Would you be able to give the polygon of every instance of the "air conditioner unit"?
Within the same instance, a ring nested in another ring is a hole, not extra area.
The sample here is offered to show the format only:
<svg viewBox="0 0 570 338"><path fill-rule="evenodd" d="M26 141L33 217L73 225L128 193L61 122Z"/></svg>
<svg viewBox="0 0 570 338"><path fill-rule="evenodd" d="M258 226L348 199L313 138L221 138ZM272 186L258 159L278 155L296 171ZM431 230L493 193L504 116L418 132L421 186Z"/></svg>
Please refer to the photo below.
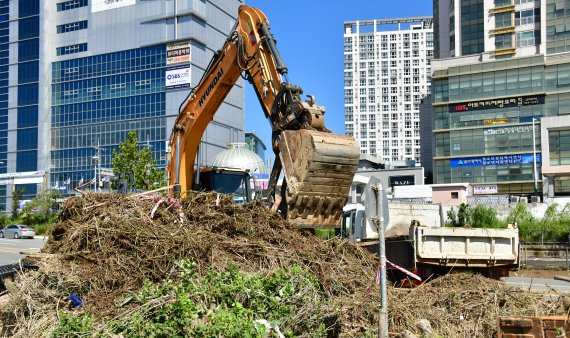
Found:
<svg viewBox="0 0 570 338"><path fill-rule="evenodd" d="M510 196L510 203L518 203L519 201L519 196Z"/></svg>
<svg viewBox="0 0 570 338"><path fill-rule="evenodd" d="M519 203L528 203L528 198L525 196L521 196L519 200Z"/></svg>
<svg viewBox="0 0 570 338"><path fill-rule="evenodd" d="M531 196L531 203L540 203L540 196Z"/></svg>

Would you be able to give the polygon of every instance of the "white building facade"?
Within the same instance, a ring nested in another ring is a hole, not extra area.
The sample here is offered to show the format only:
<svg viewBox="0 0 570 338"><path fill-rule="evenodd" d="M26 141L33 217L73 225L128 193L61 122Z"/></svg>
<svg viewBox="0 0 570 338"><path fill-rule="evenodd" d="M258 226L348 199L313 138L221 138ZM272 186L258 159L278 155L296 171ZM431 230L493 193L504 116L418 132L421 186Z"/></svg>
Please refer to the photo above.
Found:
<svg viewBox="0 0 570 338"><path fill-rule="evenodd" d="M431 17L416 17L410 18L363 21L349 21L344 23L344 67L345 133L356 138L359 142L361 153L376 156L386 161L414 160L417 166L421 165L420 127L419 108L422 99L431 93L431 59L433 55L433 34Z"/></svg>

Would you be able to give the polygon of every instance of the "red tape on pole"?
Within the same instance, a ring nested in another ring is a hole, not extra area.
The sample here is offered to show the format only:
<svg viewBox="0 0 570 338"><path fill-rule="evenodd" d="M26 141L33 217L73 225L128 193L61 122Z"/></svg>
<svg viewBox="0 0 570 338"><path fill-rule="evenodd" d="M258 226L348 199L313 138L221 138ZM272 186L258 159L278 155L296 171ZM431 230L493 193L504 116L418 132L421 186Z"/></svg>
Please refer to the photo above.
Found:
<svg viewBox="0 0 570 338"><path fill-rule="evenodd" d="M419 281L422 281L421 277L409 271L404 268L397 265L391 262L386 259L386 262L395 268L409 276ZM379 285L380 283L380 270L382 269L386 269L386 265L379 265L378 269L376 274L375 283Z"/></svg>

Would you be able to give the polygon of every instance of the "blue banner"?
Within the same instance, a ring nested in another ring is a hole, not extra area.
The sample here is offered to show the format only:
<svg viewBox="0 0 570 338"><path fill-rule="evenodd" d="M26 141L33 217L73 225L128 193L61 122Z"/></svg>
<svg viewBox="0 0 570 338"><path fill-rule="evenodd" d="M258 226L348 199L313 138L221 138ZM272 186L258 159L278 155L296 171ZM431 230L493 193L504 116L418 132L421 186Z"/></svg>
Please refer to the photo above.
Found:
<svg viewBox="0 0 570 338"><path fill-rule="evenodd" d="M256 179L269 179L269 174L261 174L253 173L255 174L251 174L251 178L252 177Z"/></svg>
<svg viewBox="0 0 570 338"><path fill-rule="evenodd" d="M533 154L519 154L515 155L500 155L494 156L474 157L454 159L450 159L450 164L451 168L466 167L487 166L496 165L526 164L533 163ZM537 162L541 162L541 154L537 154L536 158Z"/></svg>

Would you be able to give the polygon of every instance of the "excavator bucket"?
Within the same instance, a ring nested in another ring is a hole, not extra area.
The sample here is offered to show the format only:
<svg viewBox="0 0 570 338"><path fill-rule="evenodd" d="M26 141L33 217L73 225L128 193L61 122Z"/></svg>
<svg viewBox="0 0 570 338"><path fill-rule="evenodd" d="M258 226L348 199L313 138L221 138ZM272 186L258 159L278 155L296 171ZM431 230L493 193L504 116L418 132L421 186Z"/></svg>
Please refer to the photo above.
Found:
<svg viewBox="0 0 570 338"><path fill-rule="evenodd" d="M287 219L293 225L304 228L330 228L339 227L342 214L342 208L346 203L353 177L357 169L360 155L357 143L352 137L338 134L303 129L301 130L287 130L282 132L281 139L279 143L280 158L282 163L284 176L287 184L286 195L286 200L288 208Z"/></svg>

